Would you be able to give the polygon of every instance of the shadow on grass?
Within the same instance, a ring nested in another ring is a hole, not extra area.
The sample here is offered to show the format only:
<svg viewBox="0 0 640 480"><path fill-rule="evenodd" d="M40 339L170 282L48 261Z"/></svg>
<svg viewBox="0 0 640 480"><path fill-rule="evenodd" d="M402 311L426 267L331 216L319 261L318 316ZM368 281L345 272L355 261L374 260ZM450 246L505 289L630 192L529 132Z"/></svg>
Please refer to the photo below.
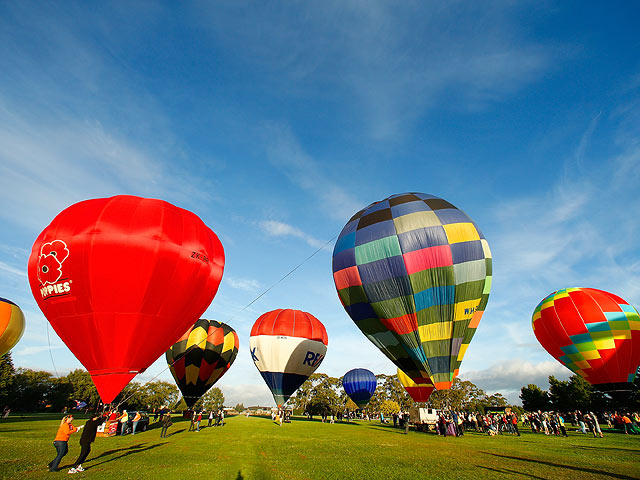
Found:
<svg viewBox="0 0 640 480"><path fill-rule="evenodd" d="M242 475L240 470L239 469L238 474L235 480L244 480L244 477Z"/></svg>
<svg viewBox="0 0 640 480"><path fill-rule="evenodd" d="M405 431L403 427L402 429L395 427L391 426L375 425L368 425L367 428L384 431L389 433L400 434L405 435Z"/></svg>
<svg viewBox="0 0 640 480"><path fill-rule="evenodd" d="M181 430L176 430L172 432L167 434L165 438L167 437L171 437L172 436L183 432L187 430L185 429L179 429Z"/></svg>
<svg viewBox="0 0 640 480"><path fill-rule="evenodd" d="M525 476L531 478L543 480L546 480L545 477L541 477L527 473L519 471L501 468L494 468L480 465L476 465L477 468L483 469L499 473L509 474L513 474L521 476Z"/></svg>
<svg viewBox="0 0 640 480"><path fill-rule="evenodd" d="M164 443L160 444L155 444L148 446L144 446L144 444L141 444L122 449L105 452L98 457L89 460L92 464L84 469L87 470L91 469L103 464L135 454L150 450L166 444ZM106 455L109 455L118 452L122 452L122 454L94 464L93 461Z"/></svg>
<svg viewBox="0 0 640 480"><path fill-rule="evenodd" d="M640 451L636 449L623 448L619 447L597 446L586 446L582 445L584 446L573 446L574 449L595 450L615 450L634 453L637 455L640 455Z"/></svg>
<svg viewBox="0 0 640 480"><path fill-rule="evenodd" d="M626 475L599 470L591 468L582 467L575 465L567 465L534 459L511 456L488 452L479 452L496 457L521 461L530 463L541 464L553 467L569 470L576 473L577 471L615 478L626 480L637 480L637 477L633 477Z"/></svg>

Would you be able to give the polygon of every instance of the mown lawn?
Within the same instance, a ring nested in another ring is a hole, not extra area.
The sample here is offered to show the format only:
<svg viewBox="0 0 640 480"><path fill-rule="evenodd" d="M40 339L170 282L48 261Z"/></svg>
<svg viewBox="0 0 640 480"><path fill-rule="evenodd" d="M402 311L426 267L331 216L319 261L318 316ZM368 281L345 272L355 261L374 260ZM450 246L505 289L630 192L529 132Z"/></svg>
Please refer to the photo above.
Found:
<svg viewBox="0 0 640 480"><path fill-rule="evenodd" d="M238 416L228 419L224 427L201 428L201 432L188 432L188 422L175 417L167 439L159 438L160 429L154 425L146 432L114 438L97 438L84 471L75 477L121 479L267 479L438 479L459 478L542 479L640 478L640 437L609 433L602 439L570 432L569 438L549 437L524 430L521 438L508 435L492 437L471 432L460 438L444 438L428 433L410 432L407 436L397 429L374 422L324 424L318 421L295 420L280 427L267 418ZM45 465L55 456L53 441L61 415L31 415L0 420L0 477L20 479L70 477L66 472L79 453L78 434L71 437L69 454L62 460L60 473L49 473ZM76 418L75 425L84 424L84 419Z"/></svg>

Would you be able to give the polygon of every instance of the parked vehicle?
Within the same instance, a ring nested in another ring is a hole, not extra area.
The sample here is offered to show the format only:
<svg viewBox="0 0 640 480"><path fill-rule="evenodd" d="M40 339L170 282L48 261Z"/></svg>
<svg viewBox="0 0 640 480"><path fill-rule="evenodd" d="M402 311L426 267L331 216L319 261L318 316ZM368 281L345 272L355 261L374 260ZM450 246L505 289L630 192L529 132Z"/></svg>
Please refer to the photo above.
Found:
<svg viewBox="0 0 640 480"><path fill-rule="evenodd" d="M429 408L424 408L412 407L409 411L410 423L414 424L418 430L423 431L428 431L430 427L434 427L437 423L440 410Z"/></svg>

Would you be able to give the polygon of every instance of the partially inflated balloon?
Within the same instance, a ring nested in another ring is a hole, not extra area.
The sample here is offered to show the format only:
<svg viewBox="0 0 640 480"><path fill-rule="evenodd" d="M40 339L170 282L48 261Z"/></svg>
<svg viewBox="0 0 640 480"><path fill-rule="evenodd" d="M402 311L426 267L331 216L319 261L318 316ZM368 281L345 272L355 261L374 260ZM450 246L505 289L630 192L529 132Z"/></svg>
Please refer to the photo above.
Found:
<svg viewBox="0 0 640 480"><path fill-rule="evenodd" d="M200 319L166 352L166 359L172 374L188 406L192 407L202 395L214 385L230 367L238 354L239 341L237 333L229 325L212 320Z"/></svg>
<svg viewBox="0 0 640 480"><path fill-rule="evenodd" d="M415 402L427 402L435 388L430 382L422 383L418 384L405 374L402 370L398 369L397 374L399 380L407 392Z"/></svg>
<svg viewBox="0 0 640 480"><path fill-rule="evenodd" d="M251 331L250 342L250 353L255 364L271 391L277 405L283 405L290 397L318 367L324 358L327 349L328 341L327 333L323 324L311 314L299 310L285 309L278 309L264 314L257 319Z"/></svg>
<svg viewBox="0 0 640 480"><path fill-rule="evenodd" d="M25 321L23 313L19 307L14 303L4 298L0 298L0 356L4 355L14 347L20 339L24 331L25 325Z"/></svg>
<svg viewBox="0 0 640 480"><path fill-rule="evenodd" d="M541 301L533 313L532 324L536 338L551 355L572 371L582 376L591 384L604 391L630 390L640 363L640 318L636 309L621 298L613 294L600 290L588 288L566 288L553 293Z"/></svg>
<svg viewBox="0 0 640 480"><path fill-rule="evenodd" d="M479 323L487 303L491 284L492 261L488 243L474 222L463 212L442 198L420 193L404 193L372 204L355 214L343 229L336 243L333 254L334 281L343 306L361 331L392 361L418 383L430 378L438 389L449 388L459 369L462 359Z"/></svg>
<svg viewBox="0 0 640 480"><path fill-rule="evenodd" d="M365 407L369 402L375 391L377 386L377 380L374 374L370 371L366 369L354 369L347 372L344 376L342 382L344 390L354 403L361 409Z"/></svg>
<svg viewBox="0 0 640 480"><path fill-rule="evenodd" d="M130 196L116 196L109 198L87 200L71 206L59 214L35 241L29 261L28 271L31 290L39 306L59 336L90 373L103 401L108 404L136 374L143 371L174 343L208 307L216 293L223 272L224 260L223 248L216 235L195 214L163 201Z"/></svg>

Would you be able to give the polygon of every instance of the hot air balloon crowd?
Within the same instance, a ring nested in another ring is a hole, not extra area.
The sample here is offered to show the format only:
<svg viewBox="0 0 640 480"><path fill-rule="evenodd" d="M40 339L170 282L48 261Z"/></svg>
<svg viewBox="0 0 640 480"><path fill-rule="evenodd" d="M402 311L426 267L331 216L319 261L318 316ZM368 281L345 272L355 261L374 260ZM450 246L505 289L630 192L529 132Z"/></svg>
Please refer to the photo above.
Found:
<svg viewBox="0 0 640 480"><path fill-rule="evenodd" d="M238 354L249 355L272 394L281 420L288 401L320 366L329 348L329 335L322 321L309 312L284 307L257 317L248 339L240 339L232 326L202 317L216 295L225 267L225 253L217 234L193 213L161 200L122 195L78 202L59 213L34 241L28 264L28 276L32 294L55 332L89 373L107 410L118 409L113 400L136 375L143 372L162 354L188 407L193 407L231 367ZM447 200L424 193L401 193L373 203L351 216L338 236L332 258L333 276L338 298L356 327L395 365L399 381L417 405L426 406L433 392L450 389L487 306L492 284L492 256L488 241L474 221ZM601 391L615 396L631 390L640 362L640 318L635 307L614 294L590 288L562 288L544 298L533 310L532 327L538 341L557 361ZM377 377L367 369L357 368L344 373L341 386L359 410L364 411L377 388ZM10 351L20 339L26 320L18 305L0 297L0 355ZM461 434L458 425L465 421L495 434L498 420L439 412L434 423L443 434ZM534 430L564 432L563 420L540 413L526 418ZM516 417L505 417L501 419L519 436ZM62 454L61 446L49 468L56 471ZM60 428L67 437L74 427L64 421ZM163 420L164 434L172 421L167 414ZM198 428L203 412L192 417ZM120 420L127 415L126 411L111 419ZM174 294L180 291L192 292L189 296ZM140 419L133 419L133 434ZM589 425L599 425L588 416ZM145 332L142 339L133 332Z"/></svg>

